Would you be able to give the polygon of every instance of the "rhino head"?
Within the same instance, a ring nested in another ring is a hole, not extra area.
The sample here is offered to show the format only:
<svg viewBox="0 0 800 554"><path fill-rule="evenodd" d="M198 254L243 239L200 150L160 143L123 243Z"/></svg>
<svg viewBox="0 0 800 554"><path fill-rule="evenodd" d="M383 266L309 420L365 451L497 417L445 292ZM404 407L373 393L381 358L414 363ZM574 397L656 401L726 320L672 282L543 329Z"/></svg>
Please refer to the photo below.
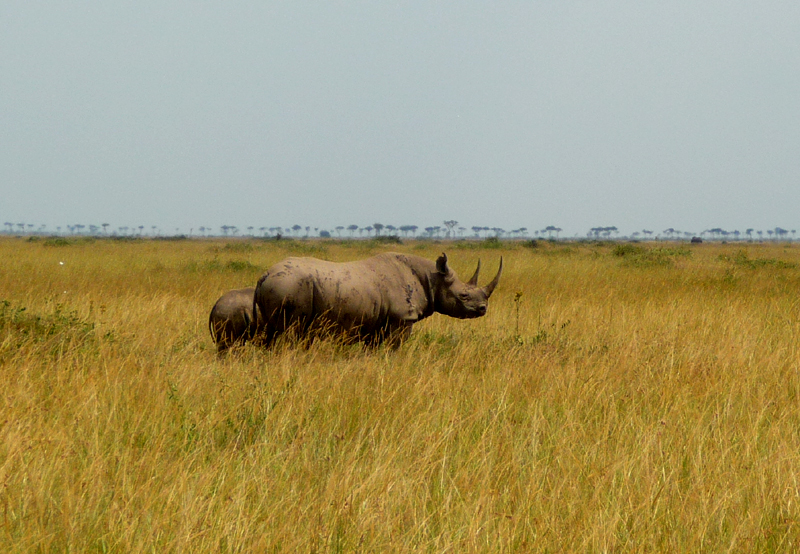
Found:
<svg viewBox="0 0 800 554"><path fill-rule="evenodd" d="M479 260L474 275L466 282L460 281L454 271L448 266L446 254L443 253L436 261L436 271L434 277L434 311L453 317L463 319L480 317L486 314L488 301L499 281L503 267L503 260L501 256L498 272L492 281L482 288L477 284L481 265Z"/></svg>

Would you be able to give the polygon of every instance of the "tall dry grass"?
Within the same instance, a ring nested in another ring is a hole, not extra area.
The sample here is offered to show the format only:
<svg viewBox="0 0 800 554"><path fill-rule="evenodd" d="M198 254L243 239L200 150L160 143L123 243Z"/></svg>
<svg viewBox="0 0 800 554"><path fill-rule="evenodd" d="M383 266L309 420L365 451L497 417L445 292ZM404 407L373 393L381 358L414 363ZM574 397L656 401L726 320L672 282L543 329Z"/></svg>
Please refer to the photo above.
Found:
<svg viewBox="0 0 800 554"><path fill-rule="evenodd" d="M696 248L650 245L553 245L480 249L457 244L411 243L391 248L432 258L445 248L455 269L467 277L481 256L489 280L501 253L507 266L486 318L464 322L437 315L415 327L412 339L396 352L317 342L307 349L284 345L266 353L250 347L218 360L207 330L207 313L222 291L254 283L262 270L287 255L301 253L337 260L358 259L386 248L376 244L236 241L35 241L0 239L0 493L0 544L6 552L527 552L791 552L800 543L800 380L798 376L800 249L781 245L702 245Z"/></svg>

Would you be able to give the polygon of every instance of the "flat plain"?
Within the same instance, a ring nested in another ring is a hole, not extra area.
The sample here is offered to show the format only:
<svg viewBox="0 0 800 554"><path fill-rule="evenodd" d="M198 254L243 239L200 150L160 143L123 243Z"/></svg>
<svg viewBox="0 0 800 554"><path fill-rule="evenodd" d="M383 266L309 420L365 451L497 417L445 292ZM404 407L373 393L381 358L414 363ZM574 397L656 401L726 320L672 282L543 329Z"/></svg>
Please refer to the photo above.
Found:
<svg viewBox="0 0 800 554"><path fill-rule="evenodd" d="M391 246L370 241L267 241L248 239L133 240L0 237L0 543L6 552L791 552L800 545L800 247L791 244L557 243L409 241ZM253 284L267 267L289 255L308 255L338 261L355 260L389 249L434 258L444 250L461 278L468 278L480 257L486 283L503 255L505 271L484 318L462 321L436 315L416 325L411 339L397 351L318 341L310 345L284 343L267 352L248 345L223 358L217 356L207 328L208 313L220 293Z"/></svg>

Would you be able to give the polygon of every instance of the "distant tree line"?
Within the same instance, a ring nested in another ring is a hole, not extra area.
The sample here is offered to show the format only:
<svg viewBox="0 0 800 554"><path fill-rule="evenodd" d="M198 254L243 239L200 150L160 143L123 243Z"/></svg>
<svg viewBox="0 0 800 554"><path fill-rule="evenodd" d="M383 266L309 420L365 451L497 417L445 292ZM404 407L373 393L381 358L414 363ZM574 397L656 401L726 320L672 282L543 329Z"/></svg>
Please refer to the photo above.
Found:
<svg viewBox="0 0 800 554"><path fill-rule="evenodd" d="M248 226L241 228L235 225L222 225L217 229L211 226L198 226L196 235L192 227L187 236L215 237L249 237L276 238L281 237L304 238L318 237L327 238L377 238L383 236L394 236L406 238L449 239L484 239L492 237L511 240L531 237L550 240L561 240L562 228L552 225L531 232L525 227L509 230L498 227L478 226L464 227L455 220L444 220L443 224L421 228L416 225L394 225L378 223L362 226L356 224L340 225L327 229L297 224L290 226ZM591 240L689 240L698 236L706 240L727 241L749 241L766 239L783 241L795 240L796 230L787 230L780 227L764 230L747 229L743 232L736 230L730 231L716 227L697 233L669 228L659 232L646 229L622 236L617 226L600 226L590 228L585 237ZM179 228L168 231L154 225L148 227L144 225L111 227L110 223L92 224L73 224L49 229L43 224L5 222L3 233L9 235L49 235L129 237L142 237L177 236L181 234ZM582 238L576 235L571 240Z"/></svg>

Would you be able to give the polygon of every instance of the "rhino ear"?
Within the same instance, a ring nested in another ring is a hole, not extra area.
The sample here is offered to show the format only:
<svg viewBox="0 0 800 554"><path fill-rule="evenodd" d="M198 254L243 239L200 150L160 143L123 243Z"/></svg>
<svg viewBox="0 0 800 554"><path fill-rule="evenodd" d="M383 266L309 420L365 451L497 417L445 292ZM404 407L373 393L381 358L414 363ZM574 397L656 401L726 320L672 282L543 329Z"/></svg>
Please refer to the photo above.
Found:
<svg viewBox="0 0 800 554"><path fill-rule="evenodd" d="M436 264L437 272L443 275L448 275L450 271L447 262L447 257L445 253L441 253L443 254L437 259Z"/></svg>
<svg viewBox="0 0 800 554"><path fill-rule="evenodd" d="M473 286L477 285L481 265L480 258L478 261L477 267L473 276L469 279L468 284Z"/></svg>

